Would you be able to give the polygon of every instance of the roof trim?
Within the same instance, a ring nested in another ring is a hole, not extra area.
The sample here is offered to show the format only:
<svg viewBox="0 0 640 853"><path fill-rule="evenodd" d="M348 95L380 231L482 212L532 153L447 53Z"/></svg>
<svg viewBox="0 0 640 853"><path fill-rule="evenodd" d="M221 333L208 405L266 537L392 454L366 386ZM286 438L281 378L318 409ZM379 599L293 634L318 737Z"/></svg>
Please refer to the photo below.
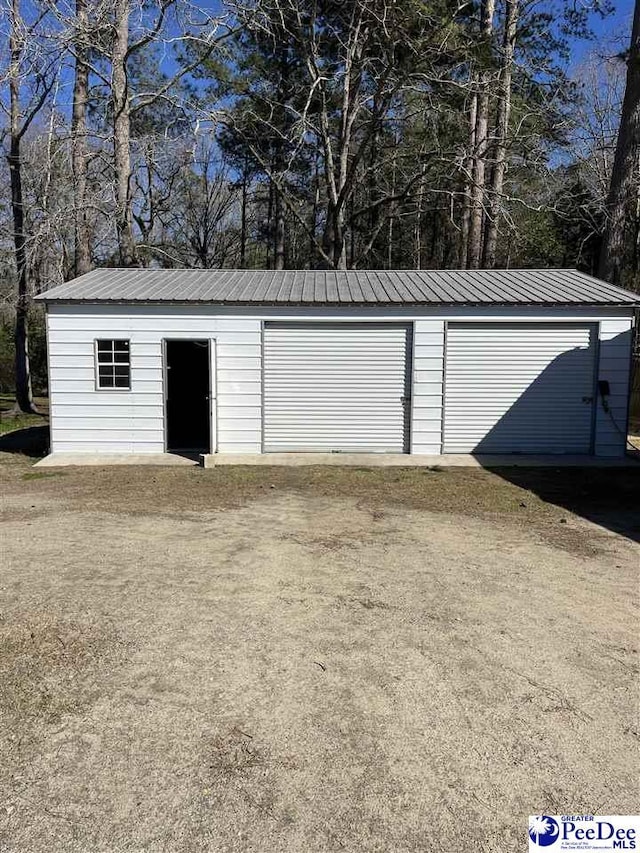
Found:
<svg viewBox="0 0 640 853"><path fill-rule="evenodd" d="M240 301L200 299L75 299L46 299L43 293L34 298L46 304L67 305L194 305L203 305L237 307L263 307L342 308L352 307L378 309L390 308L435 307L517 307L527 308L536 307L587 308L623 308L631 310L640 306L640 296L637 304L629 302L588 301L554 302L541 300L528 302L522 301L465 301L381 302L377 303L365 302L304 302L263 300L255 301L244 300Z"/></svg>

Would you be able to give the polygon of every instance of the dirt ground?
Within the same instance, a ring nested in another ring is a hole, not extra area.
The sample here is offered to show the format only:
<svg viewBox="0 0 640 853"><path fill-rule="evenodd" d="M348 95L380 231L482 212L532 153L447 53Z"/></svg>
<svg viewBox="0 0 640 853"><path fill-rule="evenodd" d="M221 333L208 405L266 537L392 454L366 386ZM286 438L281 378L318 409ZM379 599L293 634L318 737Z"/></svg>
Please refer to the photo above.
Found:
<svg viewBox="0 0 640 853"><path fill-rule="evenodd" d="M2 505L0 603L0 851L38 853L117 853L121 851L302 853L326 851L464 853L524 850L529 813L635 814L640 810L638 732L638 571L640 567L640 470L469 470L211 469L33 469L21 454L0 454Z"/></svg>

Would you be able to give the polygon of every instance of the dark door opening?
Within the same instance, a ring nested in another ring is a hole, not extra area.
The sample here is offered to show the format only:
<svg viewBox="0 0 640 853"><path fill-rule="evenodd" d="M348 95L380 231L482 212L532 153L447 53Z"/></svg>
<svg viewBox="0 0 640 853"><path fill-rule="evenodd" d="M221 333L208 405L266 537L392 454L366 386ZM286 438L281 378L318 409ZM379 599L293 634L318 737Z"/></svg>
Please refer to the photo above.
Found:
<svg viewBox="0 0 640 853"><path fill-rule="evenodd" d="M165 344L166 443L168 452L198 452L209 453L211 441L210 428L210 365L209 342L205 340L167 340Z"/></svg>

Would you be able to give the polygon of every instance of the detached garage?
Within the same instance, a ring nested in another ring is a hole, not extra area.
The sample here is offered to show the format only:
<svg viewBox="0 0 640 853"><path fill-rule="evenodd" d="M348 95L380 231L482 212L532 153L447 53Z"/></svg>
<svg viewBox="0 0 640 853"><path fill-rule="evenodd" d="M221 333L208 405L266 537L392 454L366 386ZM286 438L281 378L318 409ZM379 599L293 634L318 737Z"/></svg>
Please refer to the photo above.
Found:
<svg viewBox="0 0 640 853"><path fill-rule="evenodd" d="M52 453L135 453L190 452L219 454L300 453L389 453L393 454L522 453L622 456L625 450L633 318L638 296L572 270L518 271L236 271L101 269L38 296L47 305Z"/></svg>

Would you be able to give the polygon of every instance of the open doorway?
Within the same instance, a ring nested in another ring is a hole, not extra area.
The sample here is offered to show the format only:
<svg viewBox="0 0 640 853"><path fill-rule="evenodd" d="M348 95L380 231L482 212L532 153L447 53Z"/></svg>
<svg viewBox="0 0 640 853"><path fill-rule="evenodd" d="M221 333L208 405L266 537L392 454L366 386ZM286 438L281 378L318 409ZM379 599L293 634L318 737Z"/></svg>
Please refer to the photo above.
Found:
<svg viewBox="0 0 640 853"><path fill-rule="evenodd" d="M189 452L209 453L211 448L210 369L210 359L209 340L166 340L164 345L165 359L165 402L166 446L168 452Z"/></svg>

